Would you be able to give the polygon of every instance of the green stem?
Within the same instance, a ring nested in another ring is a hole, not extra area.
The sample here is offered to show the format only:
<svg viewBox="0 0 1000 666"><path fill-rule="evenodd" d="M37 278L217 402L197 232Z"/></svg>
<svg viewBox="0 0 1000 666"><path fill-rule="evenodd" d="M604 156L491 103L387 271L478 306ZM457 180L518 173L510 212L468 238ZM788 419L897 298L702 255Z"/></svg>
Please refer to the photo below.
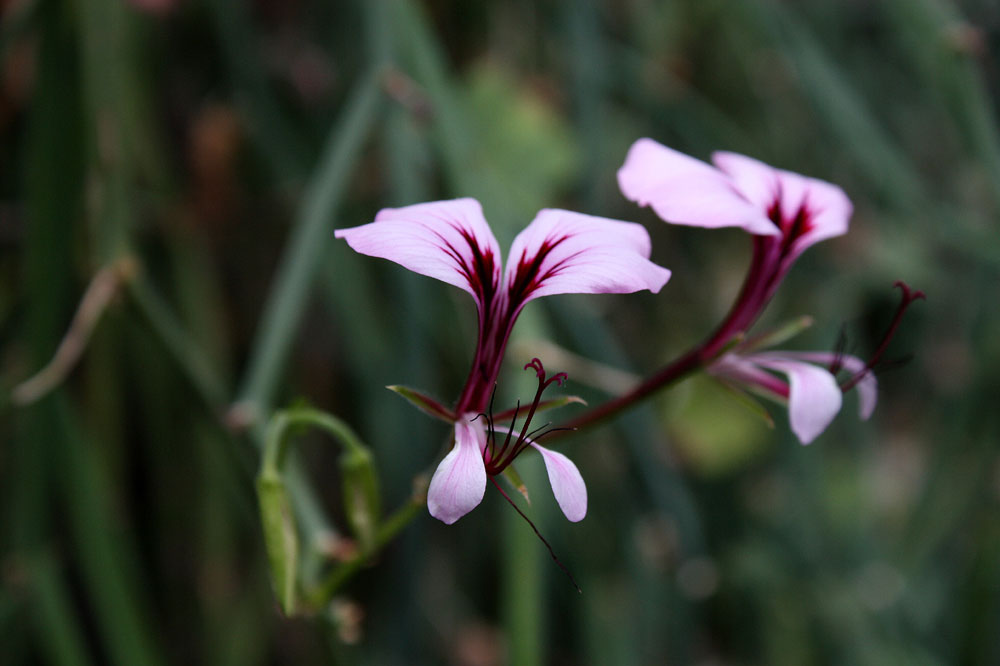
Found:
<svg viewBox="0 0 1000 666"><path fill-rule="evenodd" d="M397 510L386 520L382 523L377 532L372 553L359 553L341 564L328 574L327 578L308 594L308 605L315 609L320 608L330 601L333 596L343 583L350 579L373 555L387 545L405 527L419 514L419 510L424 506L424 500L422 494L417 494Z"/></svg>
<svg viewBox="0 0 1000 666"><path fill-rule="evenodd" d="M332 415L313 408L303 407L276 412L271 421L265 439L261 474L268 473L280 474L280 470L284 467L287 454L290 430L296 426L311 426L319 428L327 432L341 443L351 454L370 458L370 453L350 427Z"/></svg>

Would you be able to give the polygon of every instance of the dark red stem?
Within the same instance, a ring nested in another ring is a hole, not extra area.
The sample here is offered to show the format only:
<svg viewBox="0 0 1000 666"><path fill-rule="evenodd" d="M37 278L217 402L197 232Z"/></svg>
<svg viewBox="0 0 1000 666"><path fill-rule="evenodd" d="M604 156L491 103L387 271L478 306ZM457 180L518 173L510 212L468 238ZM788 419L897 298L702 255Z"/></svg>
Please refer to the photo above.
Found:
<svg viewBox="0 0 1000 666"><path fill-rule="evenodd" d="M673 361L627 393L590 409L562 426L571 431L585 428L605 420L669 385L697 371L715 359L735 337L749 328L767 304L776 287L776 271L780 271L780 263L772 256L774 242L768 237L755 236L753 257L745 279L737 298L726 317L708 338Z"/></svg>

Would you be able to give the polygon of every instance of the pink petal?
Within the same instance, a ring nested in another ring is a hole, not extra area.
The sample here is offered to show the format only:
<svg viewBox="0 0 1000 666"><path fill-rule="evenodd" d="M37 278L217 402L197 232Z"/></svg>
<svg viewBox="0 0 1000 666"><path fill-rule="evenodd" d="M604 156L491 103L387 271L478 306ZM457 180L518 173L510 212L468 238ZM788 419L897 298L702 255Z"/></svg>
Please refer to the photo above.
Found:
<svg viewBox="0 0 1000 666"><path fill-rule="evenodd" d="M778 399L785 399L788 395L788 386L785 381L755 365L752 361L733 353L728 353L715 361L705 370L711 375L724 378L750 386L763 391Z"/></svg>
<svg viewBox="0 0 1000 666"><path fill-rule="evenodd" d="M777 169L755 159L734 153L718 152L712 155L713 162L733 179L733 183L744 196L762 210L768 211L780 197L780 208L784 217L793 218L804 205L809 212L810 230L800 236L795 242L789 253L794 258L808 247L820 241L846 233L853 206L841 188L824 181Z"/></svg>
<svg viewBox="0 0 1000 666"><path fill-rule="evenodd" d="M830 352L780 352L783 357L791 359L807 361L824 366L829 366L837 360L847 372L854 374L862 371L866 365L864 361L852 355L840 355ZM867 421L873 413L877 403L878 393L878 383L875 373L868 371L854 387L858 394L859 418Z"/></svg>
<svg viewBox="0 0 1000 666"><path fill-rule="evenodd" d="M808 444L823 432L839 411L842 403L842 393L833 375L825 369L803 362L780 359L768 354L759 354L751 357L754 362L763 367L778 371L787 375L789 379L789 417L792 430L803 444Z"/></svg>
<svg viewBox="0 0 1000 666"><path fill-rule="evenodd" d="M650 243L648 233L641 225L555 209L546 209L539 212L532 223L516 237L512 245L504 280L515 307L540 296L564 293L629 293L643 289L658 292L670 277L670 271L649 261Z"/></svg>
<svg viewBox="0 0 1000 666"><path fill-rule="evenodd" d="M568 520L572 522L578 522L585 517L587 510L587 492L583 478L575 464L564 455L536 444L530 443L542 456L553 492L557 502Z"/></svg>
<svg viewBox="0 0 1000 666"><path fill-rule="evenodd" d="M878 393L878 382L875 373L868 370L857 383L854 388L858 394L859 419L864 420L868 420L873 413L877 403ZM862 361L853 357L846 357L844 364L845 368L854 373L860 372L866 366ZM848 358L859 361L855 369L847 363Z"/></svg>
<svg viewBox="0 0 1000 666"><path fill-rule="evenodd" d="M356 251L362 254L387 259L417 273L438 279L461 288L474 296L482 309L488 306L499 282L501 261L499 246L483 215L479 202L470 198L446 201L428 202L395 209L382 209L373 222L359 227L336 230L335 237L344 239Z"/></svg>
<svg viewBox="0 0 1000 666"><path fill-rule="evenodd" d="M705 163L662 145L647 137L634 142L618 175L620 188L625 196L641 205L650 205L661 218L668 222L712 228L738 226L756 234L775 235L781 233L767 217L766 210L744 195L729 176Z"/></svg>
<svg viewBox="0 0 1000 666"><path fill-rule="evenodd" d="M760 210L767 211L775 202L780 192L779 177L778 171L772 167L758 160L740 154L723 151L717 151L712 154L712 162L732 179L733 184L740 193Z"/></svg>
<svg viewBox="0 0 1000 666"><path fill-rule="evenodd" d="M810 212L812 223L810 230L800 236L791 249L791 254L800 254L808 247L824 240L846 234L854 208L844 191L835 185L813 178L807 178L808 189L804 197L804 204Z"/></svg>
<svg viewBox="0 0 1000 666"><path fill-rule="evenodd" d="M848 230L853 207L847 196L840 187L824 181L785 171L779 171L782 196L781 206L784 216L795 216L802 206L808 211L809 229L795 240L788 253L791 258L796 257L809 247L823 240L845 234Z"/></svg>
<svg viewBox="0 0 1000 666"><path fill-rule="evenodd" d="M465 414L455 425L455 445L438 466L431 480L427 495L427 506L431 515L447 524L452 524L481 503L485 492L487 477L482 456L482 447L485 446L486 436L481 420L471 422Z"/></svg>

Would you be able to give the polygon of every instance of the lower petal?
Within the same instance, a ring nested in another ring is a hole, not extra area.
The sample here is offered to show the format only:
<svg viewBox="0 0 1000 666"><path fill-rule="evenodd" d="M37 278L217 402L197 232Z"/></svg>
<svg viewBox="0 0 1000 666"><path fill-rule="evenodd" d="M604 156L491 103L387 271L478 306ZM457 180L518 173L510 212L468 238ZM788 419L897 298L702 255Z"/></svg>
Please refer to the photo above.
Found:
<svg viewBox="0 0 1000 666"><path fill-rule="evenodd" d="M531 444L542 456L553 492L557 502L568 520L572 522L578 522L585 517L587 510L587 492L583 478L575 464L562 454L533 443Z"/></svg>
<svg viewBox="0 0 1000 666"><path fill-rule="evenodd" d="M789 416L791 428L802 444L808 444L823 432L840 410L842 402L842 393L833 375L825 369L814 366L804 362L794 361L765 360L758 356L754 359L761 366L784 373L789 377Z"/></svg>
<svg viewBox="0 0 1000 666"><path fill-rule="evenodd" d="M785 357L797 360L801 360L828 366L832 364L839 364L846 371L853 374L864 373L861 378L854 387L858 394L858 405L859 417L863 420L868 420L874 411L878 398L878 383L875 373L866 367L865 362L855 356L829 352L786 352Z"/></svg>
<svg viewBox="0 0 1000 666"><path fill-rule="evenodd" d="M480 439L485 439L481 425L463 419L455 424L455 445L438 466L431 480L427 496L427 506L431 515L447 524L452 524L477 506L482 501L486 486L486 473L480 446Z"/></svg>

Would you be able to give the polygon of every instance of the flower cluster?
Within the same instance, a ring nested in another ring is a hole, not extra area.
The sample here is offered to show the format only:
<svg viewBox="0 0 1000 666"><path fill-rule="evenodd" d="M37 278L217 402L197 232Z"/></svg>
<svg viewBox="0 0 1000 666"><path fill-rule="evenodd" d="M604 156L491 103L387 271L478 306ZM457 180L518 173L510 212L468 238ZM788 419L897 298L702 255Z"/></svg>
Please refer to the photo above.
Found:
<svg viewBox="0 0 1000 666"><path fill-rule="evenodd" d="M587 508L586 486L577 468L566 456L539 445L536 440L548 433L528 430L545 388L566 378L563 372L549 378L538 358L523 367L535 370L539 386L519 432L515 428L521 407L493 416L492 399L508 339L519 313L530 300L553 294L658 292L670 278L670 271L651 262L649 233L637 224L554 209L542 210L514 240L504 268L500 248L476 200L458 199L381 210L372 223L335 232L357 252L392 261L410 270L459 287L474 297L478 315L478 332L471 370L453 409L410 390L420 407L453 425L453 446L437 467L427 493L429 513L446 523L453 523L482 502L487 480L503 473L520 453L530 447L541 453L556 500L569 521L582 520ZM613 414L693 371L703 369L717 377L788 402L791 428L803 444L820 435L841 408L843 391L858 388L861 417L866 419L875 408L877 385L872 371L908 304L923 294L904 287L904 300L885 340L868 363L841 353L759 351L761 345L744 338L800 254L812 244L846 233L853 205L836 185L773 168L751 158L731 153L714 153L712 166L645 138L634 143L618 173L619 186L628 199L650 207L666 222L711 228L741 227L753 236L753 255L744 284L727 317L704 342L646 380L633 391L596 408L571 424L582 426ZM850 375L839 384L835 376L841 371Z"/></svg>

